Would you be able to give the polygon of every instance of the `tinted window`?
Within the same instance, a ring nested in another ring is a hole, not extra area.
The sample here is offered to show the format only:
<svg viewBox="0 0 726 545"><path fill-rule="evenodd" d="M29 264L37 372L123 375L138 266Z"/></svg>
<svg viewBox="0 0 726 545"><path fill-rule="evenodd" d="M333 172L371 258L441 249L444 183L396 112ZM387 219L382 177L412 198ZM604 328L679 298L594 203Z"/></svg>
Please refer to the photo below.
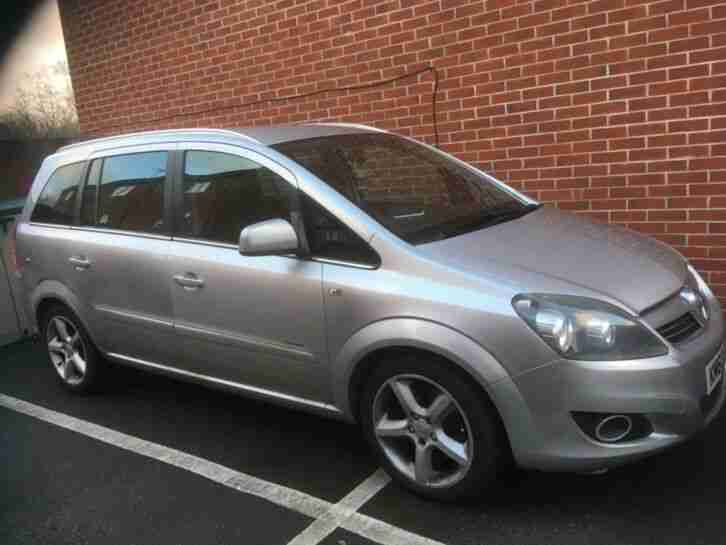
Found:
<svg viewBox="0 0 726 545"><path fill-rule="evenodd" d="M429 242L461 234L528 213L534 208L517 199L488 176L465 167L451 158L412 141L388 134L347 134L281 143L273 147L308 169L404 240L413 243Z"/></svg>
<svg viewBox="0 0 726 545"><path fill-rule="evenodd" d="M163 211L163 191L167 165L167 152L150 152L111 157L104 159L102 167L96 224L100 227L124 230L147 232L164 232Z"/></svg>
<svg viewBox="0 0 726 545"><path fill-rule="evenodd" d="M55 224L72 225L74 221L76 199L83 169L85 163L77 163L58 168L51 176L39 197L31 217L31 221Z"/></svg>
<svg viewBox="0 0 726 545"><path fill-rule="evenodd" d="M96 159L91 164L87 180L82 193L81 211L80 215L81 225L96 225L97 191L102 163L102 159Z"/></svg>
<svg viewBox="0 0 726 545"><path fill-rule="evenodd" d="M339 220L309 197L303 195L301 200L305 223L306 234L311 254L316 257L375 266L379 265L380 261L378 256L367 243Z"/></svg>
<svg viewBox="0 0 726 545"><path fill-rule="evenodd" d="M279 218L291 221L290 203L293 187L274 172L255 162L235 155L216 152L198 151L185 152L185 158L182 189L183 193L183 211L179 229L180 235L237 245L241 229L251 224L265 220Z"/></svg>

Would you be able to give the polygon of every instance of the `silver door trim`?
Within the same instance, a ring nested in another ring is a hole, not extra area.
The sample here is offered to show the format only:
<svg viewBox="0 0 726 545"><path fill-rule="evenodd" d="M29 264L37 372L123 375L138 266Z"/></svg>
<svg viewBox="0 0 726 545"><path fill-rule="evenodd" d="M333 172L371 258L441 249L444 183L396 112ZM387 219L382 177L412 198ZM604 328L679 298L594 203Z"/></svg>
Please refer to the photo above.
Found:
<svg viewBox="0 0 726 545"><path fill-rule="evenodd" d="M171 239L175 242L180 242L192 244L198 244L206 246L233 250L238 251L240 245L236 244L226 243L209 240L175 236Z"/></svg>
<svg viewBox="0 0 726 545"><path fill-rule="evenodd" d="M171 241L171 235L163 235L141 231L137 231L116 229L91 226L71 226L70 229L74 231L83 231L113 235L130 236L134 237Z"/></svg>
<svg viewBox="0 0 726 545"><path fill-rule="evenodd" d="M145 360L111 352L106 354L108 357L131 363L143 367L154 369L172 375L177 375L196 380L202 382L230 388L258 396L291 404L303 406L323 411L338 414L342 412L336 407L332 405L303 398L267 389L227 380L151 362Z"/></svg>
<svg viewBox="0 0 726 545"><path fill-rule="evenodd" d="M46 228L62 229L71 230L73 226L68 224L54 224L42 222L32 221L28 221L28 225Z"/></svg>
<svg viewBox="0 0 726 545"><path fill-rule="evenodd" d="M230 344L254 351L261 351L274 354L281 352L286 356L307 361L316 361L315 355L309 351L305 350L303 346L287 342L283 343L258 337L238 334L220 330L211 330L183 323L175 322L173 327L181 333L192 337L196 337L208 341L224 344Z"/></svg>
<svg viewBox="0 0 726 545"><path fill-rule="evenodd" d="M97 305L93 308L100 313L106 314L123 321L135 324L141 323L156 326L168 330L173 330L173 325L172 321L167 320L154 316L146 314L125 311L105 305Z"/></svg>
<svg viewBox="0 0 726 545"><path fill-rule="evenodd" d="M337 260L328 258L318 257L313 256L311 259L313 261L325 264L335 265L369 270L375 270L379 268L379 266L369 265L360 263L341 260Z"/></svg>
<svg viewBox="0 0 726 545"><path fill-rule="evenodd" d="M159 240L172 240L171 235L163 235L140 231L125 230L106 228L93 226L57 224L52 224L40 222L28 222L29 225L37 227L59 229L75 231L83 231L106 234L129 236Z"/></svg>

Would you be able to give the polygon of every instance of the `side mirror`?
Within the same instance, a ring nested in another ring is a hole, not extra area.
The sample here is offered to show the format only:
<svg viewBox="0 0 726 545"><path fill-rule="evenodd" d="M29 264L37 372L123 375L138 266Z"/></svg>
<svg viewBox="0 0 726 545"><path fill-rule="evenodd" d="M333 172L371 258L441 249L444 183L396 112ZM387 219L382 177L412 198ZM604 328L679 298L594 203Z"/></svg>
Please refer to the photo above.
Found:
<svg viewBox="0 0 726 545"><path fill-rule="evenodd" d="M272 219L250 225L241 230L239 241L239 253L245 256L281 255L295 253L299 247L298 237L292 225L284 219Z"/></svg>

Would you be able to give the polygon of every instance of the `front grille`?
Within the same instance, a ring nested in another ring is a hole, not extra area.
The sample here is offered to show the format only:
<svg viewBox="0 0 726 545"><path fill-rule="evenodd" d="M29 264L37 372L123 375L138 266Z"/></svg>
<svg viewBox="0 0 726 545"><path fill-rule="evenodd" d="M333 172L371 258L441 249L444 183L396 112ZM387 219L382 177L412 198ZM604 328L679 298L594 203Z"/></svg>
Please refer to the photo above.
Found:
<svg viewBox="0 0 726 545"><path fill-rule="evenodd" d="M701 329L701 324L695 318L692 313L687 312L674 320L661 326L656 330L666 339L672 343L679 343L691 337Z"/></svg>

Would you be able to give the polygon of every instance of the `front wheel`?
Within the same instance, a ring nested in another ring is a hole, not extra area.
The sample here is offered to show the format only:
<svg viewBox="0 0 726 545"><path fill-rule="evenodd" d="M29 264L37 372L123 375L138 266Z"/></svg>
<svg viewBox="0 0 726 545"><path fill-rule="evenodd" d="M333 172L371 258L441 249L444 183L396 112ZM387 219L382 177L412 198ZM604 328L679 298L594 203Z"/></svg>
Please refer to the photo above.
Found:
<svg viewBox="0 0 726 545"><path fill-rule="evenodd" d="M450 501L482 495L500 473L507 450L505 437L494 408L477 385L451 368L446 362L432 356L405 356L399 360L382 362L369 380L361 398L360 415L366 437L389 474L401 484L418 495L437 500Z"/></svg>

